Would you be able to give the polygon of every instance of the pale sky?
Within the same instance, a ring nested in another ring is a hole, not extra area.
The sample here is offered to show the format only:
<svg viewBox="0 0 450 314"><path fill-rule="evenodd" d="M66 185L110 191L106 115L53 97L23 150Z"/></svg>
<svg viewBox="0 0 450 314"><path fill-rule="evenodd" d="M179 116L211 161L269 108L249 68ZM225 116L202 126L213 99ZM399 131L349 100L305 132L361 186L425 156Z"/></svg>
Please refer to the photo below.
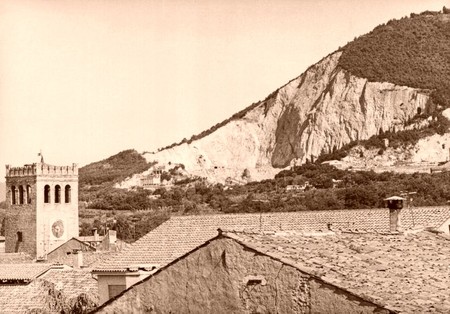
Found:
<svg viewBox="0 0 450 314"><path fill-rule="evenodd" d="M303 72L306 68L358 36L389 20L428 10L441 10L444 5L450 7L449 0L292 0L252 1L240 0L206 1L72 0L2 0L0 4L0 181L4 180L5 164L16 166L36 162L38 151L43 150L46 162L57 165L76 163L83 165L106 158L123 150L133 148L139 151L151 151L197 134L266 96Z"/></svg>

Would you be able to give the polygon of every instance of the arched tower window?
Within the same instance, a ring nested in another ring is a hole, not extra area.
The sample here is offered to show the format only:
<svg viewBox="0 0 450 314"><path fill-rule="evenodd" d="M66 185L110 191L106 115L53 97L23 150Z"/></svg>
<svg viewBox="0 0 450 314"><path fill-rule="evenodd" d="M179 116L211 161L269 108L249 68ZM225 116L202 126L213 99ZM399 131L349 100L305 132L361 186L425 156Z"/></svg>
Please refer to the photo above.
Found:
<svg viewBox="0 0 450 314"><path fill-rule="evenodd" d="M419 116L422 112L422 109L423 108L419 107L417 109L417 113Z"/></svg>
<svg viewBox="0 0 450 314"><path fill-rule="evenodd" d="M65 203L70 203L71 201L71 189L70 185L66 185L65 188Z"/></svg>
<svg viewBox="0 0 450 314"><path fill-rule="evenodd" d="M12 204L16 204L16 190L15 186L12 186L11 189L11 202Z"/></svg>
<svg viewBox="0 0 450 314"><path fill-rule="evenodd" d="M55 188L55 203L61 203L61 187L58 185L56 185Z"/></svg>
<svg viewBox="0 0 450 314"><path fill-rule="evenodd" d="M29 185L28 184L26 188L27 200L27 204L31 204L31 186Z"/></svg>
<svg viewBox="0 0 450 314"><path fill-rule="evenodd" d="M24 198L25 200L24 193L24 189L22 185L21 184L18 188L19 192L19 204L24 204Z"/></svg>
<svg viewBox="0 0 450 314"><path fill-rule="evenodd" d="M50 203L50 187L49 185L45 185L44 190L44 203Z"/></svg>

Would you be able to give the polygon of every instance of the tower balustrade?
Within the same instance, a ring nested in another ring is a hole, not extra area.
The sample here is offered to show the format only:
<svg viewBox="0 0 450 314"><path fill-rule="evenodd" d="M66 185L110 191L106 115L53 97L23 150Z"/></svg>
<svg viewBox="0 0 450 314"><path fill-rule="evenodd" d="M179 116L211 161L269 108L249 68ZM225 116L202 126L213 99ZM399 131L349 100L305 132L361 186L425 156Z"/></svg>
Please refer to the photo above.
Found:
<svg viewBox="0 0 450 314"><path fill-rule="evenodd" d="M35 175L78 175L78 166L74 163L70 166L56 166L43 163L33 163L35 164L25 165L21 167L11 167L10 165L6 165L6 177L15 177Z"/></svg>

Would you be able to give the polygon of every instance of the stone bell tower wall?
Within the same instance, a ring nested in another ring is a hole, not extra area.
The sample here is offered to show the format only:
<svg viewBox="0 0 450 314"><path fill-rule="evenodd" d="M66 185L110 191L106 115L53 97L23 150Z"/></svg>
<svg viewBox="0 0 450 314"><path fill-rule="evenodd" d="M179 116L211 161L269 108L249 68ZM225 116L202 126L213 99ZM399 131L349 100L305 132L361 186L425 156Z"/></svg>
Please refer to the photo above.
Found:
<svg viewBox="0 0 450 314"><path fill-rule="evenodd" d="M5 229L5 252L25 252L38 259L45 259L47 253L72 237L77 237L79 229L78 210L78 168L76 164L69 166L54 166L42 163L38 163L21 167L6 166L7 211Z"/></svg>
<svg viewBox="0 0 450 314"><path fill-rule="evenodd" d="M36 256L36 177L31 175L30 176L22 175L24 176L6 177L6 202L7 206L5 224L5 252L9 253L18 252L26 252L32 256ZM29 187L26 201L22 205L18 199L20 195L18 190L20 186L25 187ZM15 186L15 204L12 203L13 193L10 189Z"/></svg>

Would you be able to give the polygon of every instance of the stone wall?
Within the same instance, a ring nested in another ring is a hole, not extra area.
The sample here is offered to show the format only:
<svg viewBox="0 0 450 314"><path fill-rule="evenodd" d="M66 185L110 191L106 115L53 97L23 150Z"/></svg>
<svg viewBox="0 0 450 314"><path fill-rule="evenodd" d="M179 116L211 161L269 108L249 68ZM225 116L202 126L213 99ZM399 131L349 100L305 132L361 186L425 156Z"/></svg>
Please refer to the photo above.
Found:
<svg viewBox="0 0 450 314"><path fill-rule="evenodd" d="M25 252L38 259L45 258L46 254L71 238L78 236L79 229L78 206L78 178L76 165L64 167L46 166L40 164L13 168L7 166L6 187L6 202L7 206L5 226L5 249L6 253L19 252ZM44 192L46 184L50 187L49 196L49 201L44 201ZM55 202L55 188L58 184L60 189L59 202ZM58 229L58 236L54 235L52 228L55 223ZM65 190L66 184L70 189L66 203ZM13 203L13 193L16 197ZM13 185L16 192L12 192ZM21 242L18 233L22 237Z"/></svg>
<svg viewBox="0 0 450 314"><path fill-rule="evenodd" d="M122 286L126 289L132 286L143 279L149 276L147 274L136 272L129 273L117 272L116 273L112 272L113 273L97 274L98 278L98 284L99 304L103 304L110 299L110 286Z"/></svg>
<svg viewBox="0 0 450 314"><path fill-rule="evenodd" d="M93 252L96 250L90 246L72 238L57 248L50 252L47 256L47 262L54 263L58 263L68 265L73 265L76 258L73 254L74 250L79 250L83 252Z"/></svg>
<svg viewBox="0 0 450 314"><path fill-rule="evenodd" d="M99 309L98 313L121 313L140 312L163 313L341 313L349 314L388 313L390 312L364 300L356 297L341 289L328 285L293 267L247 248L230 239L220 238L199 249L140 283Z"/></svg>
<svg viewBox="0 0 450 314"><path fill-rule="evenodd" d="M42 176L37 178L36 189L39 191L37 195L37 214L36 218L37 232L37 240L36 247L38 257L45 257L46 254L64 243L72 237L78 237L79 233L78 200L78 178L75 176L63 176L54 175L50 176ZM57 237L53 234L52 226L57 221L63 222L63 232L61 236ZM49 203L44 203L44 188L46 184L50 186L51 197ZM65 185L70 185L71 189L70 203L65 203L64 198L64 191ZM55 185L61 186L61 203L55 203Z"/></svg>
<svg viewBox="0 0 450 314"><path fill-rule="evenodd" d="M5 253L26 252L32 256L36 256L36 183L36 177L29 176L27 177L19 177L7 178L6 197L7 211L6 209L5 232ZM11 186L19 187L17 186L26 186L30 185L31 189L30 193L31 203L24 202L24 204L19 204L18 197L16 197L16 204L12 204ZM22 242L18 241L18 232L22 232Z"/></svg>

